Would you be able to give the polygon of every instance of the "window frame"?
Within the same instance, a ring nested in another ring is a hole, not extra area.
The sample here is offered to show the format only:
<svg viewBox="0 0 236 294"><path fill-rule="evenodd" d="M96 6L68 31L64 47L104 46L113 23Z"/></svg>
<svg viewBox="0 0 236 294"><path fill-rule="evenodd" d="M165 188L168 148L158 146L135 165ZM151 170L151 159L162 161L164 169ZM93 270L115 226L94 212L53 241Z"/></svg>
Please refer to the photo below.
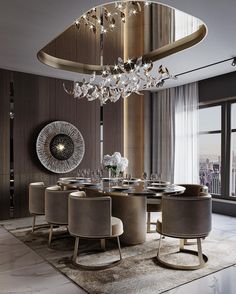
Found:
<svg viewBox="0 0 236 294"><path fill-rule="evenodd" d="M221 195L216 194L212 194L213 197L217 199L221 199L233 201L236 201L236 197L230 195L231 175L231 132L236 132L236 128L231 130L231 105L236 103L236 97L227 99L216 102L199 103L199 109L207 108L217 106L221 106L221 130L211 131L205 131L199 132L199 136L202 134L217 134L221 133Z"/></svg>
<svg viewBox="0 0 236 294"><path fill-rule="evenodd" d="M201 135L214 134L221 134L221 194L215 194L211 193L211 195L217 198L221 198L222 200L222 107L221 103L215 103L213 104L201 105L199 106L199 110L219 106L221 107L221 128L220 130L208 131L199 131L199 138Z"/></svg>

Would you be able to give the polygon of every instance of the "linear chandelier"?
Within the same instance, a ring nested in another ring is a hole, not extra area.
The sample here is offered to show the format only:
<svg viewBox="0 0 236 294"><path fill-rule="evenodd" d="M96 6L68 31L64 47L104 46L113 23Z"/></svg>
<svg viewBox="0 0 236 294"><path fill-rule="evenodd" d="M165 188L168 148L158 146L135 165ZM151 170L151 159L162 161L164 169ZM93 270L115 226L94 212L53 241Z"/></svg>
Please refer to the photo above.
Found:
<svg viewBox="0 0 236 294"><path fill-rule="evenodd" d="M142 95L141 90L146 90L150 88L163 86L165 79L172 78L167 68L161 65L158 70L158 76L154 77L150 73L153 67L153 62L145 63L144 64L142 56L135 61L130 59L125 63L119 56L118 60L118 64L112 67L106 66L104 68L98 82L95 82L96 76L95 71L88 81L84 80L74 82L72 90L68 90L64 83L63 85L65 92L77 98L81 98L86 97L88 101L92 101L98 99L102 105L108 101L115 102L122 98L127 98L133 93L140 95Z"/></svg>

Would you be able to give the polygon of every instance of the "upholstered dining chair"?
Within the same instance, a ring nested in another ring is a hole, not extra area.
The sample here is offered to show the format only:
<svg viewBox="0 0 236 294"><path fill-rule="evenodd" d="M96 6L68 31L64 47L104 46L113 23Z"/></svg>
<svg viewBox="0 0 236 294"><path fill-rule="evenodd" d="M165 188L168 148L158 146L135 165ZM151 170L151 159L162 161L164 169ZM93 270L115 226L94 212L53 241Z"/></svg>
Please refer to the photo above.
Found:
<svg viewBox="0 0 236 294"><path fill-rule="evenodd" d="M151 233L156 232L155 230L151 230L151 225L156 225L156 222L152 222L151 219L151 213L154 212L160 212L161 210L161 204L160 199L147 198L147 233Z"/></svg>
<svg viewBox="0 0 236 294"><path fill-rule="evenodd" d="M63 191L64 190L77 190L77 185L73 185L75 184L68 182L71 180L75 180L76 177L75 176L73 177L63 177L58 179L58 181L57 185L61 187ZM61 183L64 182L63 184Z"/></svg>
<svg viewBox="0 0 236 294"><path fill-rule="evenodd" d="M63 225L67 226L68 224L68 201L69 195L70 193L76 191L74 190L64 190L59 186L51 186L46 189L45 194L45 212L46 220L50 225L49 238L48 243L49 247L51 244L53 232L53 226L56 225ZM85 196L85 192L81 192L84 196Z"/></svg>
<svg viewBox="0 0 236 294"><path fill-rule="evenodd" d="M122 258L119 237L123 232L123 224L121 220L117 218L111 216L111 197L78 197L78 193L71 193L69 197L69 207L68 205L69 216L68 227L70 234L76 238L75 241L74 252L72 260L74 264L81 268L89 270L96 270L103 269L114 266L121 262ZM77 260L79 243L80 238L97 239L117 238L118 247L119 251L119 259L116 260L109 263L98 265L88 265L82 264Z"/></svg>
<svg viewBox="0 0 236 294"><path fill-rule="evenodd" d="M178 184L178 186L182 186L185 187L185 190L183 194L180 195L184 196L203 196L208 195L208 187L204 185L196 184Z"/></svg>
<svg viewBox="0 0 236 294"><path fill-rule="evenodd" d="M33 214L32 232L34 232L35 228L36 220L36 216L39 215L44 215L45 213L45 191L46 187L44 183L42 182L35 182L29 184L29 211L32 216Z"/></svg>
<svg viewBox="0 0 236 294"><path fill-rule="evenodd" d="M164 260L160 253L162 238L159 239L159 245L157 255L158 263L166 267L177 269L189 270L194 269L198 269L204 266L208 259L207 256L202 253L201 239L206 237L211 230L212 201L210 194L206 194L197 196L192 196L191 192L189 196L183 194L174 196L170 196L168 195L162 196L162 220L158 220L157 225L157 232L162 236L166 236L180 239L180 250L177 252L183 252L199 256L198 257L198 264L188 265L190 264L177 264ZM197 251L184 249L184 239L197 239Z"/></svg>
<svg viewBox="0 0 236 294"><path fill-rule="evenodd" d="M151 230L151 225L156 225L157 220L154 222L151 221L151 213L154 212L160 212L161 210L161 203L160 199L148 198L147 199L147 233L154 233L157 231L155 230ZM170 184L170 182L162 181L158 180L156 183Z"/></svg>
<svg viewBox="0 0 236 294"><path fill-rule="evenodd" d="M203 196L208 195L208 187L204 185L196 184L178 184L178 186L183 186L185 189L184 193L180 195L185 196ZM184 239L184 245L189 245L196 244L196 241L192 242L191 242L186 239Z"/></svg>

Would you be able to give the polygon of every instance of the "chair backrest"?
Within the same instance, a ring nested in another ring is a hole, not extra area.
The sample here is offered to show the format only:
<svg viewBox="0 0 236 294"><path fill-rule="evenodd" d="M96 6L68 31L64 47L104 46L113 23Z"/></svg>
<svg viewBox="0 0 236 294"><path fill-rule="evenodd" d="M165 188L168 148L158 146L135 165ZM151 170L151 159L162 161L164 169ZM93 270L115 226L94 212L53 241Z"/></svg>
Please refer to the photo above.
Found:
<svg viewBox="0 0 236 294"><path fill-rule="evenodd" d="M166 195L162 197L162 230L163 234L168 236L180 238L193 238L204 237L208 235L211 230L212 206L212 199L210 194L203 196L190 197L182 196L170 196Z"/></svg>
<svg viewBox="0 0 236 294"><path fill-rule="evenodd" d="M208 195L208 187L203 185L195 184L179 184L179 186L182 186L186 188L186 189L183 194L180 195L187 196L203 196Z"/></svg>
<svg viewBox="0 0 236 294"><path fill-rule="evenodd" d="M86 187L81 189L86 193L86 197L101 197L102 194L96 189L88 188Z"/></svg>
<svg viewBox="0 0 236 294"><path fill-rule="evenodd" d="M68 207L69 215L68 226L70 234L81 237L92 238L99 238L108 237L112 235L111 226L111 197L99 197L89 198L79 197L71 193L69 197L69 203Z"/></svg>
<svg viewBox="0 0 236 294"><path fill-rule="evenodd" d="M43 182L35 182L29 184L29 212L33 214L44 214L45 212L45 191L46 187Z"/></svg>
<svg viewBox="0 0 236 294"><path fill-rule="evenodd" d="M46 189L45 194L45 211L46 221L53 224L62 224L67 225L68 223L68 198L70 193L75 191L73 190L62 190L60 186L51 186Z"/></svg>

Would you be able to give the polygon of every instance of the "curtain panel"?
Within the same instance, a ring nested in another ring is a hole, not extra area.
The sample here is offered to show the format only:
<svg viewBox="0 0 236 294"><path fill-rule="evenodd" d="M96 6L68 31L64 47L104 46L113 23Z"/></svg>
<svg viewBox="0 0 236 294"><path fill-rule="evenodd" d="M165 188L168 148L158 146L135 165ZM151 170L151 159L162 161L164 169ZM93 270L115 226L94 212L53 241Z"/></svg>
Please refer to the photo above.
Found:
<svg viewBox="0 0 236 294"><path fill-rule="evenodd" d="M195 184L199 183L199 172L198 149L198 134L199 130L198 119L198 106L199 102L198 89L198 85L199 84L195 83L190 84L171 89L171 96L174 97L175 111L175 134L174 169L174 183L191 183Z"/></svg>
<svg viewBox="0 0 236 294"><path fill-rule="evenodd" d="M160 175L163 180L167 180L176 183L199 183L198 154L198 83L193 83L191 84L169 89L163 90L152 94L152 126L151 151L152 157L151 172Z"/></svg>
<svg viewBox="0 0 236 294"><path fill-rule="evenodd" d="M174 154L175 138L174 109L174 100L171 96L170 90L169 89L154 93L153 92L152 99L152 162L152 168L151 173L157 174L163 179L173 182L174 180Z"/></svg>

